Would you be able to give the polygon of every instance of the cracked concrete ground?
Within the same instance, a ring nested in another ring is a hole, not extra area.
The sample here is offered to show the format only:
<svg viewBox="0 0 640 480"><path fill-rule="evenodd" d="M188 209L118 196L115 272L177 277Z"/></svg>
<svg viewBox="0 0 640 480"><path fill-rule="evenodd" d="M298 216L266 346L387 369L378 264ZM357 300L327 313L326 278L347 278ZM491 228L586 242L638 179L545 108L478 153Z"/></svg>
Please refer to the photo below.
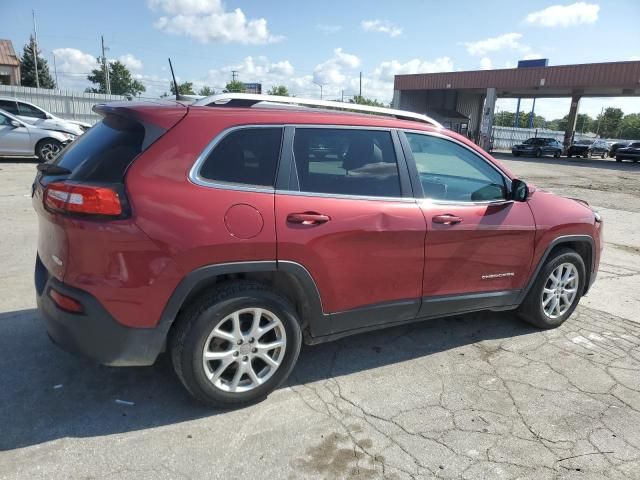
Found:
<svg viewBox="0 0 640 480"><path fill-rule="evenodd" d="M590 200L604 215L606 248L597 282L569 321L556 330L542 332L526 325L510 313L484 313L431 321L347 338L334 343L305 348L290 380L260 405L222 413L195 405L180 387L165 357L152 368L116 369L97 366L62 352L49 343L35 313L31 277L36 227L28 193L35 166L27 162L0 162L1 251L0 353L0 479L30 479L333 478L368 479L442 478L627 479L640 478L640 295L640 166L599 160L509 159L504 162L517 174L553 191ZM115 399L130 401L135 405L116 404Z"/></svg>

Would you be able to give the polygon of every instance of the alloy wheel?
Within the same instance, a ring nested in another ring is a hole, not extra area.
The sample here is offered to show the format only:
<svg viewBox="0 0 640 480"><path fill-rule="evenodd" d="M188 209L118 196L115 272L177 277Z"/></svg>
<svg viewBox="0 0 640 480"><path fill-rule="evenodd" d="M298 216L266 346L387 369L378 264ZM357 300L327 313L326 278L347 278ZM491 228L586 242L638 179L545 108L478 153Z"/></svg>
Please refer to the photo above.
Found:
<svg viewBox="0 0 640 480"><path fill-rule="evenodd" d="M548 318L555 319L562 316L569 310L576 298L579 284L579 274L576 266L572 263L562 263L553 270L547 279L545 283L541 300L544 313Z"/></svg>
<svg viewBox="0 0 640 480"><path fill-rule="evenodd" d="M59 153L60 153L61 149L60 145L53 143L45 143L40 150L42 157L45 161L50 161L56 158Z"/></svg>
<svg viewBox="0 0 640 480"><path fill-rule="evenodd" d="M286 347L286 333L282 321L272 312L263 308L245 308L234 312L223 319L213 328L204 345L202 360L205 373L210 382L216 387L226 392L236 393L250 391L265 383L279 368L284 358Z"/></svg>

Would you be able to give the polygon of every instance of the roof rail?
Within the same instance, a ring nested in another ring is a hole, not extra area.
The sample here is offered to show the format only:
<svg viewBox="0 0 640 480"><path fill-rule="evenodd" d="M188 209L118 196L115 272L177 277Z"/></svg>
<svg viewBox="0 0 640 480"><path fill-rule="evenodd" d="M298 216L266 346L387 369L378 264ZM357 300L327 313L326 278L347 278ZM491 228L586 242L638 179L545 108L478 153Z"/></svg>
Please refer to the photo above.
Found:
<svg viewBox="0 0 640 480"><path fill-rule="evenodd" d="M298 97L289 97L257 94L235 93L223 93L199 99L192 104L193 106L230 107L249 107L262 102L293 105L317 107L321 107L329 109L391 116L399 119L423 122L430 124L436 127L443 127L440 123L426 115L408 111L350 103L302 98Z"/></svg>

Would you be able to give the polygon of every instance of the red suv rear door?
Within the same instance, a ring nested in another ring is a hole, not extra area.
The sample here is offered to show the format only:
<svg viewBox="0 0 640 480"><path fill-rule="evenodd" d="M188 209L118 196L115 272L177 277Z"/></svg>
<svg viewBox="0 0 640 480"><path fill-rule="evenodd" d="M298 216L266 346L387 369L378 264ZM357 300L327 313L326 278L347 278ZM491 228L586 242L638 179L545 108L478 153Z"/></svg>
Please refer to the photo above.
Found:
<svg viewBox="0 0 640 480"><path fill-rule="evenodd" d="M532 259L535 231L534 217L527 203L508 200L509 179L494 165L467 146L449 137L435 134L405 132L401 136L407 157L407 164L415 179L414 190L422 190L424 198L418 202L427 222L423 295L423 305L419 316L430 316L480 308L506 306L514 303L518 292L526 282Z"/></svg>
<svg viewBox="0 0 640 480"><path fill-rule="evenodd" d="M333 314L314 336L371 326L380 323L414 319L419 309L422 285L426 225L421 211L413 197L405 163L396 133L386 129L366 129L354 127L319 127L296 127L294 138L285 150L292 152L289 191L277 191L275 204L278 247L278 262L296 262L308 270L318 287L324 312ZM288 163L283 155L283 166Z"/></svg>

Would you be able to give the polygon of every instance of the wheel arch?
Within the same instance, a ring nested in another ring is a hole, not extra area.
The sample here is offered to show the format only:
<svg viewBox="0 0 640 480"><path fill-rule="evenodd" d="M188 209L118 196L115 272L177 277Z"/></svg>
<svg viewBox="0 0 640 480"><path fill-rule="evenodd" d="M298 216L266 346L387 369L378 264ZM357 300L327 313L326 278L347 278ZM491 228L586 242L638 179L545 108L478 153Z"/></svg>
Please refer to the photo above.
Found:
<svg viewBox="0 0 640 480"><path fill-rule="evenodd" d="M586 273L585 284L583 294L586 294L591 283L591 277L593 273L595 249L595 241L590 235L567 235L555 238L547 247L530 277L526 286L522 291L518 299L518 304L523 301L536 280L540 271L549 257L555 252L562 248L570 248L580 255L585 265Z"/></svg>
<svg viewBox="0 0 640 480"><path fill-rule="evenodd" d="M158 327L168 334L182 310L196 298L223 282L243 280L259 282L271 288L274 293L281 295L291 302L296 309L306 342L313 334L314 330L318 328L318 322L328 321L323 312L321 298L315 282L306 268L296 262L282 261L251 261L209 265L201 267L187 274L180 282L170 297L161 315Z"/></svg>

